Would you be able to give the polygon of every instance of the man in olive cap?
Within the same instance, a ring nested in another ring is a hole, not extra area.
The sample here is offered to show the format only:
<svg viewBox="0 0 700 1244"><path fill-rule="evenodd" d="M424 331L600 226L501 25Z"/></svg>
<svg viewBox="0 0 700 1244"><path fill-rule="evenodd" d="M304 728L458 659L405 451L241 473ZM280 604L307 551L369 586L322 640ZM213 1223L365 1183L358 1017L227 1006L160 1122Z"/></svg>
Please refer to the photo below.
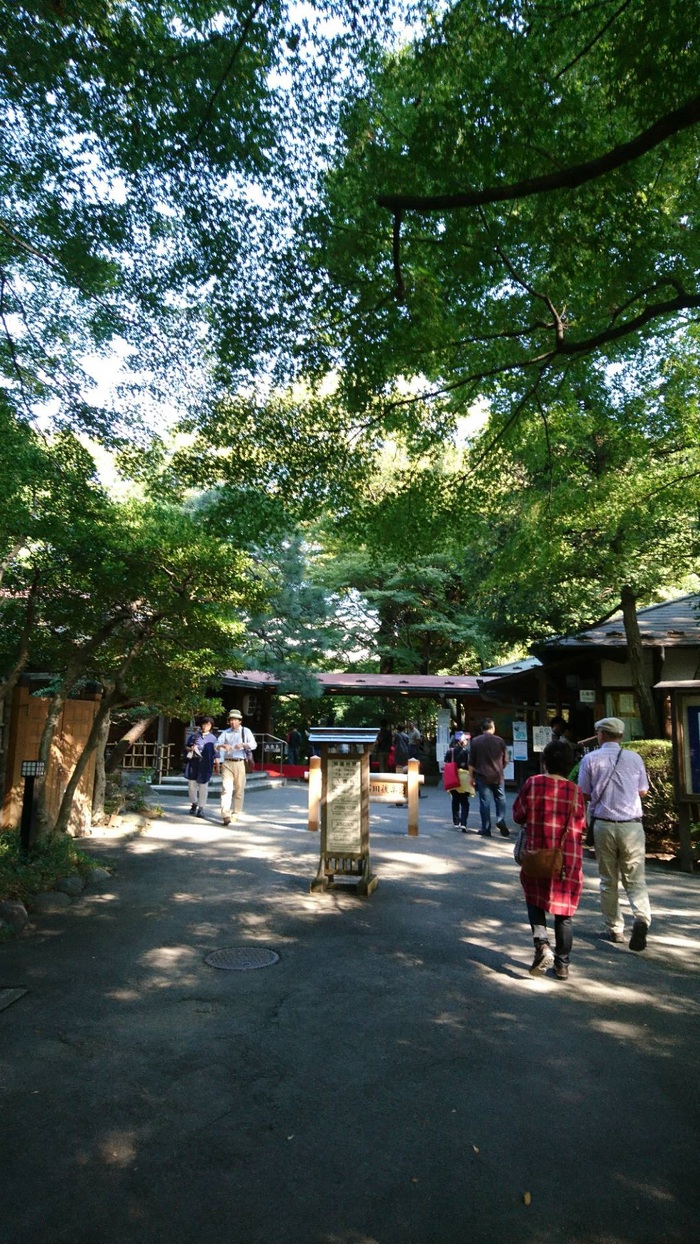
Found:
<svg viewBox="0 0 700 1244"><path fill-rule="evenodd" d="M651 918L649 897L645 879L645 837L642 821L641 797L647 793L649 784L644 764L638 753L620 748L625 726L620 718L606 717L594 723L600 748L585 755L581 761L578 782L585 799L590 802L595 846L600 878L600 903L609 938L615 942L624 942L624 919L619 902L619 880L627 893L634 919L629 948L634 951L644 951Z"/></svg>

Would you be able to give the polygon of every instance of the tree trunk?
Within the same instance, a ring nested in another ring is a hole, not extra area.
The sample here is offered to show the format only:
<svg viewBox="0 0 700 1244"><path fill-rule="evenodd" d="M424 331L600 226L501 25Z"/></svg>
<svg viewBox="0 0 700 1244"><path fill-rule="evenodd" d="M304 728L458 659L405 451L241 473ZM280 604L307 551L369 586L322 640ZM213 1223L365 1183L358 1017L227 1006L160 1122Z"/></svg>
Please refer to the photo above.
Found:
<svg viewBox="0 0 700 1244"><path fill-rule="evenodd" d="M102 734L105 724L109 719L110 714L119 694L118 688L113 685L108 692L104 694L83 750L73 770L65 790L58 813L53 832L57 834L67 832L74 796L91 754Z"/></svg>
<svg viewBox="0 0 700 1244"><path fill-rule="evenodd" d="M628 658L632 676L633 685L639 706L644 734L646 738L661 738L661 730L657 711L652 692L648 682L644 666L644 655L637 616L636 597L632 587L624 586L621 592L621 599L628 652Z"/></svg>
<svg viewBox="0 0 700 1244"><path fill-rule="evenodd" d="M96 742L96 762L95 781L93 793L92 812L92 824L100 824L105 820L104 804L106 789L105 751L111 723L111 712L105 718L100 736Z"/></svg>
<svg viewBox="0 0 700 1244"><path fill-rule="evenodd" d="M58 723L66 700L72 688L78 680L80 670L73 665L69 669L60 690L49 702L47 717L43 728L38 751L38 759L44 763L45 773L48 773L52 760L52 747ZM37 786L36 809L36 837L39 842L48 836L50 829L46 799L46 778L39 780Z"/></svg>
<svg viewBox="0 0 700 1244"><path fill-rule="evenodd" d="M121 766L122 759L133 743L139 740L158 716L157 711L137 721L122 737L114 748L105 764L105 773L111 773Z"/></svg>
<svg viewBox="0 0 700 1244"><path fill-rule="evenodd" d="M38 759L43 760L47 773L51 762L52 746L57 725L66 700L80 677L88 670L91 658L100 646L128 617L128 612L121 612L108 620L94 636L80 647L73 650L74 654L68 663L64 679L59 690L50 702L46 721L43 729L39 746ZM38 841L46 837L50 831L46 802L46 786L44 780L40 780L37 789L36 814L36 831Z"/></svg>
<svg viewBox="0 0 700 1244"><path fill-rule="evenodd" d="M111 683L106 683L110 689L104 694L90 732L88 739L72 773L62 799L54 829L56 833L65 832L69 821L74 795L90 756L96 746L104 727L105 719L109 717L113 706L128 700L125 685L125 681L129 668L147 641L148 632L141 634L123 660L118 672Z"/></svg>

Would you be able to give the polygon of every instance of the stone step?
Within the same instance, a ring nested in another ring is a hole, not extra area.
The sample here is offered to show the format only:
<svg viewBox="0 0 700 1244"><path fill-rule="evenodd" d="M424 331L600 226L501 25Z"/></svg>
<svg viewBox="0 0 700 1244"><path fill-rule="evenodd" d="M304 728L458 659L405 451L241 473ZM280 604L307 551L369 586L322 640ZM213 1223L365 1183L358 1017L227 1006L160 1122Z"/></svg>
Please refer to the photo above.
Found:
<svg viewBox="0 0 700 1244"><path fill-rule="evenodd" d="M187 800L188 796L188 783L183 774L165 776L162 782L153 784L149 788L149 792L163 796L167 795ZM287 778L274 777L264 771L257 771L246 776L246 793L280 787L287 784ZM213 775L209 784L209 794L220 793L221 789L221 775Z"/></svg>

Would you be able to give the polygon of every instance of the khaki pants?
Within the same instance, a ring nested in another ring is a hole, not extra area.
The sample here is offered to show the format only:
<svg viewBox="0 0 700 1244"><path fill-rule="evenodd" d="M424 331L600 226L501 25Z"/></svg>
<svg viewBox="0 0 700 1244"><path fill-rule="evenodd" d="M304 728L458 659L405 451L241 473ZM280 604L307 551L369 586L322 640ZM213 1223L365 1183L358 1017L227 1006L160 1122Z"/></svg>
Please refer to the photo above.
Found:
<svg viewBox="0 0 700 1244"><path fill-rule="evenodd" d="M642 823L638 821L618 822L594 819L594 840L600 878L600 900L602 913L608 930L621 934L624 929L624 917L619 905L619 882L621 881L629 901L634 919L643 920L648 926L651 922L650 902L645 879L645 836Z"/></svg>
<svg viewBox="0 0 700 1244"><path fill-rule="evenodd" d="M189 797L191 804L196 804L202 808L206 805L208 794L209 783L200 783L190 779L188 783L189 793Z"/></svg>
<svg viewBox="0 0 700 1244"><path fill-rule="evenodd" d="M242 809L246 780L245 764L243 760L225 760L221 767L222 786L221 799L221 813L224 818L231 816L233 802L233 815L238 816Z"/></svg>

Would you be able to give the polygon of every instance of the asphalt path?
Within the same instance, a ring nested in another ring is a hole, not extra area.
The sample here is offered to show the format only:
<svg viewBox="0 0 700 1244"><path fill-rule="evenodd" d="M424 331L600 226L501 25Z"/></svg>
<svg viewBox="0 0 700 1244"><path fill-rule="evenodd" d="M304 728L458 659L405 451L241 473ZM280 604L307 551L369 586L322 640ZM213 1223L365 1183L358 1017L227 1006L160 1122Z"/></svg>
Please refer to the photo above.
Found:
<svg viewBox="0 0 700 1244"><path fill-rule="evenodd" d="M648 950L640 955L601 939L595 862L587 861L569 982L529 977L532 943L510 841L453 830L445 794L431 789L420 803L421 836L407 838L405 809L372 804L371 850L379 887L368 900L344 892L310 895L320 840L306 830L306 788L293 785L248 796L242 823L226 830L214 817L196 821L174 802L147 831L86 839L86 850L115 869L111 882L78 898L65 912L37 917L31 932L0 947L0 986L28 991L0 1012L0 1244L501 1244L693 1244L700 1239L699 1141L700 877L649 868L653 921ZM211 952L232 947L274 950L280 958L269 968L221 971L204 962Z"/></svg>

